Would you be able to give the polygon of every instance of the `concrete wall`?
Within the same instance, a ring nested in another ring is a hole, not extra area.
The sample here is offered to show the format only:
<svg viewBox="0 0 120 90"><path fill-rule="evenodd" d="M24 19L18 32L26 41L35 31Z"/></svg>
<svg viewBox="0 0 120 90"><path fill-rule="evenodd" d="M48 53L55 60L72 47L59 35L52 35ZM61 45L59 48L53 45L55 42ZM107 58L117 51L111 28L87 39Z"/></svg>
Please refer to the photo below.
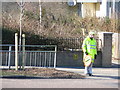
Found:
<svg viewBox="0 0 120 90"><path fill-rule="evenodd" d="M107 67L111 67L112 63L112 34L114 33L106 32L100 32L102 33L98 33L99 37L100 40L101 38L102 44L101 51L98 51L97 59L95 61L94 66L95 66L99 67L97 66ZM64 52L58 52L57 55L57 66L60 67L58 66L67 67L79 67L83 66L83 52L81 51L76 51L72 52L66 51L62 51ZM119 51L120 49L120 48L118 49Z"/></svg>
<svg viewBox="0 0 120 90"><path fill-rule="evenodd" d="M99 33L99 39L103 40L102 41L102 66L105 67L111 67L112 63L112 34L114 33L106 32L103 32Z"/></svg>
<svg viewBox="0 0 120 90"><path fill-rule="evenodd" d="M84 66L83 61L83 52L81 51L61 51L57 52L57 67L83 67ZM101 51L98 51L97 59L95 59L94 67L95 66L97 67L102 66L102 55Z"/></svg>

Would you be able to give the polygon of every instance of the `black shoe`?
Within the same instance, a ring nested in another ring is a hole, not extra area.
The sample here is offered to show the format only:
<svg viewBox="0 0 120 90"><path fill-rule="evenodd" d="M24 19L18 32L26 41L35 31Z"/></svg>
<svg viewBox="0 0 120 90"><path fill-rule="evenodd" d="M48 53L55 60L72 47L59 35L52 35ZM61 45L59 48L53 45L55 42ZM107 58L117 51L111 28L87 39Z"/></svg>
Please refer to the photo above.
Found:
<svg viewBox="0 0 120 90"><path fill-rule="evenodd" d="M89 76L94 76L91 74L89 74Z"/></svg>

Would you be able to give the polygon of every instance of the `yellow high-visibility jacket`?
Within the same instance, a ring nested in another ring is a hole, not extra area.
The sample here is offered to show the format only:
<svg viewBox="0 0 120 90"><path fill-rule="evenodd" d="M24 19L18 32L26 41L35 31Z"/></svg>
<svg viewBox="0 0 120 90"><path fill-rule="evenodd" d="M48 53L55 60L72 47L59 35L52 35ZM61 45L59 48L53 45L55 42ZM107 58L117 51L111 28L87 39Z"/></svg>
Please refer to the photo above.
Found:
<svg viewBox="0 0 120 90"><path fill-rule="evenodd" d="M92 41L89 37L89 36L85 38L82 45L82 49L84 53L84 54L84 58L86 54L85 53L86 51L88 54L89 55L92 57L92 63L94 63L94 56L97 55L96 41L93 37Z"/></svg>

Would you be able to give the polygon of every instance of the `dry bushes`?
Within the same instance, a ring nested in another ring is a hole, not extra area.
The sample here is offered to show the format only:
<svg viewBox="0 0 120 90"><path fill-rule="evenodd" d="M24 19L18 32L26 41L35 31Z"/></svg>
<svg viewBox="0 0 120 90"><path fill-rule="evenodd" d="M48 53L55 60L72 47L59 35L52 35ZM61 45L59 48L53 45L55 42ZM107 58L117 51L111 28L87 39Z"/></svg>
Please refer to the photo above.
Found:
<svg viewBox="0 0 120 90"><path fill-rule="evenodd" d="M89 31L89 30L93 29L97 31L97 32L100 31L117 32L118 31L115 26L117 21L113 19L109 19L108 17L102 18L91 17L81 18L80 17L76 15L76 10L78 10L74 7L73 9L68 7L66 3L57 3L57 5L54 3L49 4L47 3L42 3L42 23L40 27L39 20L39 8L38 3L26 3L25 6L24 13L23 11L22 29L23 32L27 32L33 34L41 36L41 35L45 37L63 37L67 38L72 37L79 37L83 35L83 31L82 30L84 27L85 33L86 36ZM3 15L2 17L3 27L13 29L11 30L17 29L19 32L19 7L15 5L18 3L13 3L11 7L12 8L12 6L16 6L17 9L9 9L7 7L3 7ZM54 4L55 7L54 8L52 4ZM10 8L10 6L8 7ZM56 9L58 10L55 10Z"/></svg>

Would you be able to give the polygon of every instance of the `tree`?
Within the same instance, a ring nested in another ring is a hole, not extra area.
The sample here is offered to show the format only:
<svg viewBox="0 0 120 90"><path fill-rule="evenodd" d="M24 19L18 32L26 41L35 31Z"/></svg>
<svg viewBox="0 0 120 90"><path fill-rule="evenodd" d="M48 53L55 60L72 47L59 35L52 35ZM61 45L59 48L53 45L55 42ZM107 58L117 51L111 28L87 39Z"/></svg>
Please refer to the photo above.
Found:
<svg viewBox="0 0 120 90"><path fill-rule="evenodd" d="M22 39L22 19L24 10L25 2L22 1L24 0L19 1L21 2L17 2L20 7L20 23L19 27L20 25L20 30L19 43L19 53L21 51ZM20 54L20 58L19 56L20 62L20 69L21 67L22 60L21 57L21 52Z"/></svg>

